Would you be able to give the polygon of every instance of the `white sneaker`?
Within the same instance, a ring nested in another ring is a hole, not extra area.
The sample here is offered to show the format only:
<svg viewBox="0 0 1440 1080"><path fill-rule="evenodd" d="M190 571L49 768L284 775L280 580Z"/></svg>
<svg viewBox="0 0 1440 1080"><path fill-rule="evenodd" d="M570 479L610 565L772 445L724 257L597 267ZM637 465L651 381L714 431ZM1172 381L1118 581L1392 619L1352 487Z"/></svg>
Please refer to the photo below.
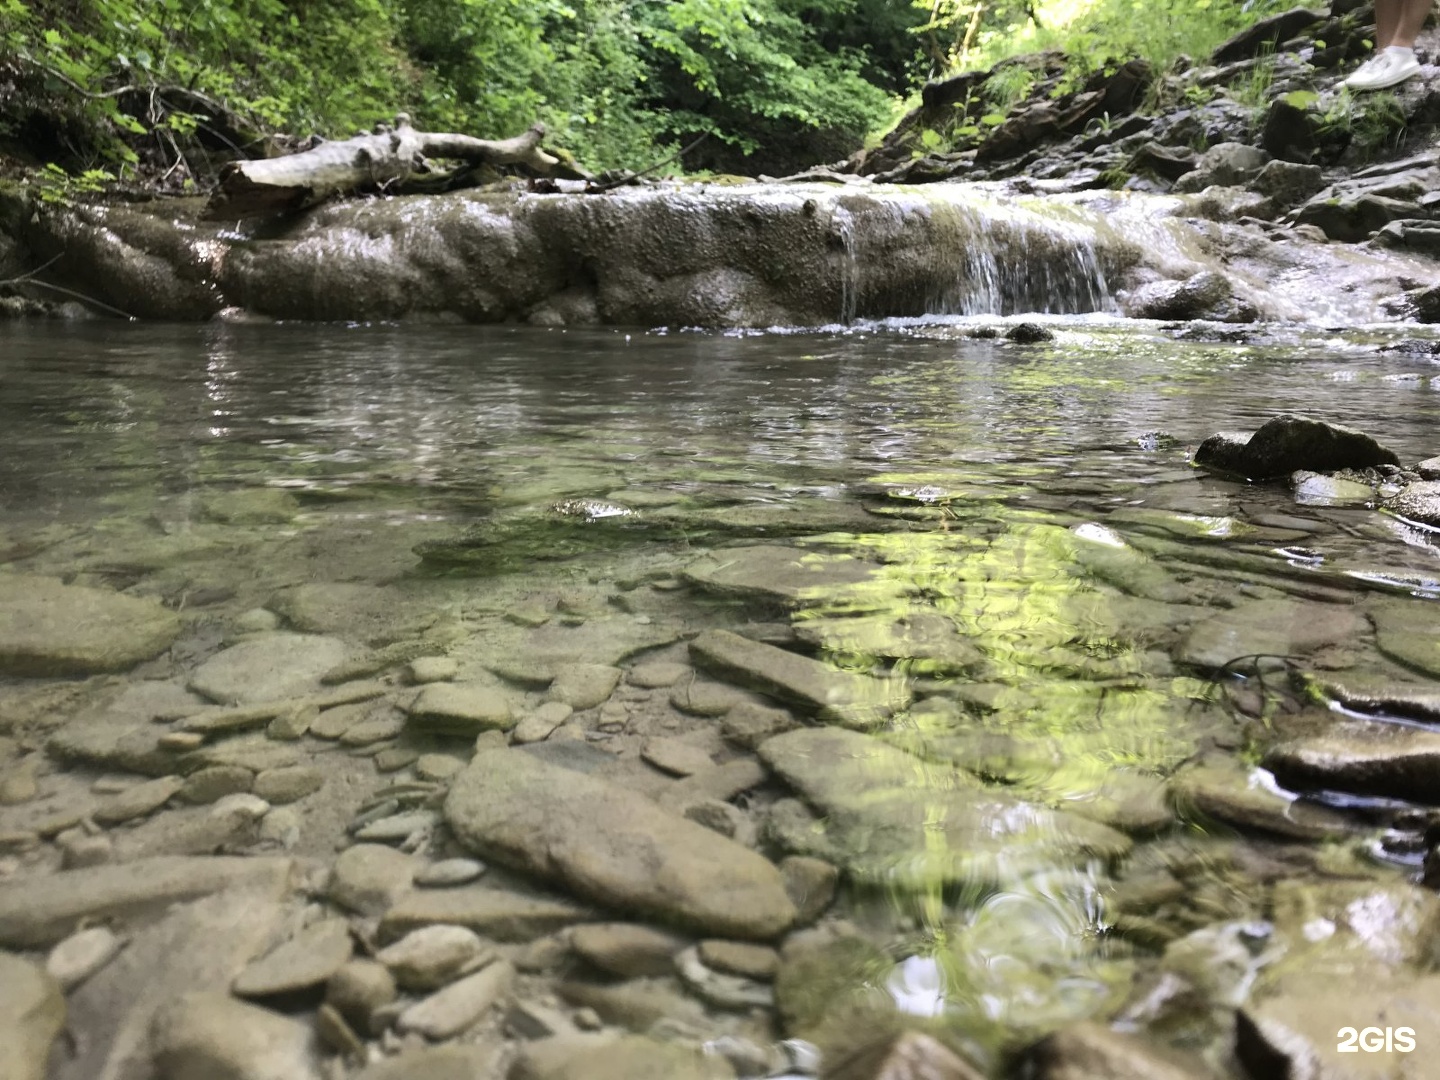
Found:
<svg viewBox="0 0 1440 1080"><path fill-rule="evenodd" d="M1364 92L1389 88L1407 80L1419 72L1421 66L1412 54L1403 57L1389 52L1382 52L1369 60L1347 78L1342 84L1353 90Z"/></svg>

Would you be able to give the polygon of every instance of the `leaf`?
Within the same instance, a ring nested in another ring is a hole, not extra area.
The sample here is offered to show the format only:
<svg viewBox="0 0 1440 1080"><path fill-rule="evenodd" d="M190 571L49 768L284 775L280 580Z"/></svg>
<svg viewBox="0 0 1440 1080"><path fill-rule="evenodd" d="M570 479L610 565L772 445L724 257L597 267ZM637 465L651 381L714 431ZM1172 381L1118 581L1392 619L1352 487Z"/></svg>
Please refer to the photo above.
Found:
<svg viewBox="0 0 1440 1080"><path fill-rule="evenodd" d="M1299 110L1304 110L1309 108L1319 100L1319 94L1313 91L1305 90L1295 90L1284 95L1282 99L1287 105Z"/></svg>
<svg viewBox="0 0 1440 1080"><path fill-rule="evenodd" d="M980 123L987 126L997 126L1005 122L1006 117L1002 114L998 113L988 113L980 118Z"/></svg>

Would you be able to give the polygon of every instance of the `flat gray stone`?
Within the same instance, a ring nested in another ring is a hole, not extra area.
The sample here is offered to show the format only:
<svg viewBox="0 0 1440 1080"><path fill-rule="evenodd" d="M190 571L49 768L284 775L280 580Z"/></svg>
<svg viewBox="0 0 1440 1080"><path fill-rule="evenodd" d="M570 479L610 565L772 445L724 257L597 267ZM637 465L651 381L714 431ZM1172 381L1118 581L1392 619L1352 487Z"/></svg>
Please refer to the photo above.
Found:
<svg viewBox="0 0 1440 1080"><path fill-rule="evenodd" d="M1177 651L1176 660L1209 671L1225 667L1238 672L1253 671L1257 663L1272 667L1280 666L1282 657L1307 655L1327 646L1352 643L1370 630L1364 618L1356 608L1334 604L1285 600L1248 601L1196 624Z"/></svg>
<svg viewBox="0 0 1440 1080"><path fill-rule="evenodd" d="M573 707L563 702L551 701L541 705L533 712L521 719L512 732L512 741L518 744L542 742L572 715Z"/></svg>
<svg viewBox="0 0 1440 1080"><path fill-rule="evenodd" d="M0 1076L7 1080L44 1080L52 1044L64 1026L66 1018L66 1004L60 984L42 969L18 957L0 953L0 1047L4 1047L0 1067Z"/></svg>
<svg viewBox="0 0 1440 1080"><path fill-rule="evenodd" d="M1002 790L984 786L958 767L926 762L875 737L837 729L810 728L775 736L759 747L760 757L827 818L813 832L814 848L796 853L838 858L852 875L904 887L929 887L943 882L1001 883L1059 862L1118 857L1129 851L1131 840L1112 829L1067 813L1020 800Z"/></svg>
<svg viewBox="0 0 1440 1080"><path fill-rule="evenodd" d="M1305 840L1339 839L1354 832L1354 825L1340 813L1322 806L1298 801L1273 791L1256 777L1253 771L1226 762L1195 765L1183 769L1171 778L1171 790L1180 816L1185 820L1218 821L1242 830Z"/></svg>
<svg viewBox="0 0 1440 1080"><path fill-rule="evenodd" d="M46 970L66 992L84 981L111 961L126 943L108 927L101 926L79 930L56 945L47 956Z"/></svg>
<svg viewBox="0 0 1440 1080"><path fill-rule="evenodd" d="M153 813L178 794L186 784L179 776L167 776L137 784L103 803L91 814L97 823L111 825L127 822Z"/></svg>
<svg viewBox="0 0 1440 1080"><path fill-rule="evenodd" d="M45 948L67 937L81 921L96 922L126 919L157 912L177 902L194 899L218 891L288 883L296 870L289 858L199 857L163 857L64 871L54 874L0 881L0 945L13 948Z"/></svg>
<svg viewBox="0 0 1440 1080"><path fill-rule="evenodd" d="M75 1054L59 1061L49 1080L153 1080L162 1074L153 1061L150 1033L153 1014L193 991L222 992L245 965L269 946L291 918L296 900L291 874L252 879L211 895L170 908L161 920L139 931L120 954L69 995L71 1031L86 1033L77 1043ZM207 1078L230 1075L222 1073L203 1073Z"/></svg>
<svg viewBox="0 0 1440 1080"><path fill-rule="evenodd" d="M909 704L911 694L900 680L883 680L844 671L778 647L750 640L725 630L707 630L690 643L690 651L697 665L723 678L802 707L823 720L833 720L850 727L869 729Z"/></svg>
<svg viewBox="0 0 1440 1080"><path fill-rule="evenodd" d="M156 1011L151 1033L158 1080L318 1080L315 1039L310 1027L290 1018L212 991L200 991L179 997Z"/></svg>
<svg viewBox="0 0 1440 1080"><path fill-rule="evenodd" d="M51 578L16 574L0 576L0 673L28 678L83 675L126 670L167 650L181 631L180 618L153 599L127 596L105 590L65 585Z"/></svg>
<svg viewBox="0 0 1440 1080"><path fill-rule="evenodd" d="M236 978L232 986L232 992L241 997L263 997L301 990L324 983L350 959L353 952L353 943L347 922L342 919L326 919L305 928L295 937L246 967Z"/></svg>
<svg viewBox="0 0 1440 1080"><path fill-rule="evenodd" d="M626 679L632 685L646 689L668 688L694 672L687 664L675 662L661 662L657 661L635 665L627 672Z"/></svg>
<svg viewBox="0 0 1440 1080"><path fill-rule="evenodd" d="M1402 664L1435 678L1440 678L1440 605L1433 600L1411 599L1386 599L1369 605L1367 611L1374 623L1377 646L1381 652Z"/></svg>
<svg viewBox="0 0 1440 1080"><path fill-rule="evenodd" d="M659 736L647 740L642 751L644 760L665 772L679 776L687 776L712 768L714 763L709 753L700 746L682 737L672 736Z"/></svg>
<svg viewBox="0 0 1440 1080"><path fill-rule="evenodd" d="M443 860L426 866L415 875L414 881L417 886L433 888L451 887L468 883L482 876L487 869L484 863L471 859L458 857Z"/></svg>
<svg viewBox="0 0 1440 1080"><path fill-rule="evenodd" d="M618 684L623 672L617 667L608 664L561 664L555 668L555 679L550 683L547 700L566 704L577 710L593 708L601 704L609 698Z"/></svg>
<svg viewBox="0 0 1440 1080"><path fill-rule="evenodd" d="M928 610L916 610L898 617L892 615L806 619L796 622L795 631L799 639L835 654L877 657L904 661L907 674L941 676L964 674L981 663L985 657L975 644L960 633L952 620Z"/></svg>
<svg viewBox="0 0 1440 1080"><path fill-rule="evenodd" d="M1335 725L1323 734L1281 744L1270 749L1261 762L1284 788L1296 791L1328 790L1407 800L1427 804L1440 804L1440 732L1405 725L1349 720Z"/></svg>
<svg viewBox="0 0 1440 1080"><path fill-rule="evenodd" d="M508 961L499 960L449 985L407 1009L398 1017L397 1028L403 1032L415 1032L434 1040L451 1038L471 1027L508 991L516 970Z"/></svg>
<svg viewBox="0 0 1440 1080"><path fill-rule="evenodd" d="M685 579L704 588L721 593L764 596L793 603L844 594L869 581L880 568L879 564L848 556L775 545L754 545L719 550L692 563L684 572Z"/></svg>
<svg viewBox="0 0 1440 1080"><path fill-rule="evenodd" d="M1086 1022L1068 1027L1049 1036L1031 1050L1029 1057L1036 1080L1202 1080L1211 1074L1198 1065L1193 1070L1172 1060L1172 1055L1137 1036L1119 1033L1102 1024Z"/></svg>
<svg viewBox="0 0 1440 1080"><path fill-rule="evenodd" d="M485 937L501 941L527 941L595 917L592 910L567 900L539 898L505 890L472 885L442 889L421 889L405 894L385 913L380 926L381 940L392 941L415 929L436 924L446 924L467 927Z"/></svg>
<svg viewBox="0 0 1440 1080"><path fill-rule="evenodd" d="M267 770L260 773L254 778L253 793L274 805L283 805L295 802L320 790L325 785L325 774L321 768L310 766L289 766Z"/></svg>
<svg viewBox="0 0 1440 1080"><path fill-rule="evenodd" d="M571 933L571 947L582 957L603 971L624 978L661 977L674 974L674 956L690 945L690 940L661 929L633 923L595 923L576 927Z"/></svg>
<svg viewBox="0 0 1440 1080"><path fill-rule="evenodd" d="M395 587L345 582L311 582L287 589L272 597L268 606L283 616L295 630L307 633L341 635L375 647L418 634L437 620L437 605L421 597L411 595Z"/></svg>
<svg viewBox="0 0 1440 1080"><path fill-rule="evenodd" d="M495 956L494 946L466 927L439 924L416 929L377 953L375 959L387 967L400 987L414 991L430 991L450 983L467 969L478 966L478 962Z"/></svg>
<svg viewBox="0 0 1440 1080"><path fill-rule="evenodd" d="M410 726L421 731L471 737L488 730L508 730L516 724L509 701L503 692L492 686L461 683L432 683L423 688L408 709Z"/></svg>
<svg viewBox="0 0 1440 1080"><path fill-rule="evenodd" d="M385 845L362 843L348 848L339 855L332 870L328 893L331 901L358 914L373 916L383 915L397 900L411 889L414 877L421 865L420 860Z"/></svg>
<svg viewBox="0 0 1440 1080"><path fill-rule="evenodd" d="M796 916L775 865L743 846L667 811L636 792L602 780L549 765L522 751L493 750L478 754L454 782L445 805L445 818L458 839L477 853L565 887L592 901L728 936L765 939L780 933Z"/></svg>
<svg viewBox="0 0 1440 1080"><path fill-rule="evenodd" d="M355 1080L471 1080L492 1075L492 1067L500 1048L493 1045L443 1045L416 1049L408 1049L397 1056L374 1063L357 1076Z"/></svg>
<svg viewBox="0 0 1440 1080"><path fill-rule="evenodd" d="M190 689L219 704L228 705L254 704L301 696L319 691L321 675L347 659L348 647L336 637L276 632L258 635L231 646L205 661L194 670L189 681Z"/></svg>
<svg viewBox="0 0 1440 1080"><path fill-rule="evenodd" d="M562 1035L525 1044L509 1076L509 1080L647 1080L651 1078L670 1080L730 1080L736 1074L724 1058L703 1054L691 1048L638 1036L597 1035Z"/></svg>

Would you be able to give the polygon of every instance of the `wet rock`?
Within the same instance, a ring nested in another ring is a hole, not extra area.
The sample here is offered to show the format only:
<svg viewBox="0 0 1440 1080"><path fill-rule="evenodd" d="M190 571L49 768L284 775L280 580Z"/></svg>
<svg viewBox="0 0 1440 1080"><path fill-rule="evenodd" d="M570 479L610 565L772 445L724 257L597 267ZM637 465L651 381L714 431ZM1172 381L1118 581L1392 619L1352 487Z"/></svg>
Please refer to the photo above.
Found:
<svg viewBox="0 0 1440 1080"><path fill-rule="evenodd" d="M571 935L571 946L576 953L605 972L624 978L670 975L674 970L674 956L689 945L689 940L659 929L632 923L596 923L575 928Z"/></svg>
<svg viewBox="0 0 1440 1080"><path fill-rule="evenodd" d="M563 664L556 668L554 681L549 685L548 700L568 705L577 710L593 708L601 704L611 696L623 673L619 668L608 665L592 664Z"/></svg>
<svg viewBox="0 0 1440 1080"><path fill-rule="evenodd" d="M472 737L486 730L509 730L516 722L507 698L495 687L474 684L437 683L426 686L409 707L409 723L415 729L426 732Z"/></svg>
<svg viewBox="0 0 1440 1080"><path fill-rule="evenodd" d="M446 985L465 971L494 956L494 948L465 926L434 925L415 930L378 952L375 958L390 970L398 985L407 990L430 991Z"/></svg>
<svg viewBox="0 0 1440 1080"><path fill-rule="evenodd" d="M149 815L162 807L184 787L185 781L177 776L167 776L135 785L97 807L91 815L98 824L116 825Z"/></svg>
<svg viewBox="0 0 1440 1080"><path fill-rule="evenodd" d="M668 688L693 673L693 669L682 663L656 661L637 665L628 671L626 678L631 685L648 689Z"/></svg>
<svg viewBox="0 0 1440 1080"><path fill-rule="evenodd" d="M336 635L359 639L370 645L384 645L421 632L436 621L435 605L422 598L408 595L397 588L350 582L311 582L278 592L267 605L285 618L293 628L304 633Z"/></svg>
<svg viewBox="0 0 1440 1080"><path fill-rule="evenodd" d="M732 804L713 799L704 799L684 805L683 816L687 819L729 838L736 839L748 847L753 847L753 830L745 813Z"/></svg>
<svg viewBox="0 0 1440 1080"><path fill-rule="evenodd" d="M415 811L387 816L364 824L355 834L357 840L364 842L405 843L418 834L428 836L439 822L438 815L431 811Z"/></svg>
<svg viewBox="0 0 1440 1080"><path fill-rule="evenodd" d="M934 1037L917 1030L896 1034L880 1033L845 1055L837 1065L826 1069L826 1080L982 1080L983 1074ZM1113 1080L1127 1080L1116 1076Z"/></svg>
<svg viewBox="0 0 1440 1080"><path fill-rule="evenodd" d="M735 1074L725 1059L704 1055L687 1047L636 1036L566 1035L527 1044L509 1073L508 1080L671 1080L731 1080Z"/></svg>
<svg viewBox="0 0 1440 1080"><path fill-rule="evenodd" d="M1366 434L1352 429L1290 414L1282 414L1266 422L1240 447L1234 435L1224 434L1210 437L1199 446L1194 459L1196 464L1247 477L1254 480L1287 476L1296 471L1331 472L1343 469L1362 469L1383 465L1399 465L1399 457Z"/></svg>
<svg viewBox="0 0 1440 1080"><path fill-rule="evenodd" d="M320 790L325 785L325 774L321 768L309 766L290 766L263 771L254 778L253 793L275 805L284 805L298 801Z"/></svg>
<svg viewBox="0 0 1440 1080"><path fill-rule="evenodd" d="M698 957L706 965L719 971L761 981L772 979L779 967L779 955L774 949L750 943L710 939L699 942Z"/></svg>
<svg viewBox="0 0 1440 1080"><path fill-rule="evenodd" d="M398 995L396 983L388 968L376 961L367 959L354 959L343 965L329 979L326 986L325 1000L362 1033L372 1032L372 1017L376 1011L395 1001Z"/></svg>
<svg viewBox="0 0 1440 1080"><path fill-rule="evenodd" d="M1425 216L1420 207L1413 202L1371 193L1332 193L1334 189L1325 189L1292 214L1296 224L1317 226L1332 240L1353 243L1365 240L1392 222Z"/></svg>
<svg viewBox="0 0 1440 1080"><path fill-rule="evenodd" d="M797 923L803 926L813 922L828 908L834 898L839 878L839 871L834 865L823 860L806 856L787 856L779 864L787 892L796 906L799 913Z"/></svg>
<svg viewBox="0 0 1440 1080"><path fill-rule="evenodd" d="M214 892L289 882L295 866L288 858L161 857L122 864L83 868L47 875L0 881L0 945L19 948L47 947L63 939L83 921L95 922L139 916L162 910L170 905Z"/></svg>
<svg viewBox="0 0 1440 1080"><path fill-rule="evenodd" d="M785 1024L785 1030L793 1036L807 1037L831 1016L844 1014L857 1000L868 996L867 988L881 986L894 964L891 958L874 943L856 936L840 936L812 942L804 940L787 942L775 981L776 1006Z"/></svg>
<svg viewBox="0 0 1440 1080"><path fill-rule="evenodd" d="M679 711L689 715L710 718L723 716L733 709L747 702L754 703L753 696L749 692L727 684L706 678L692 678L683 681L672 688L668 701Z"/></svg>
<svg viewBox="0 0 1440 1080"><path fill-rule="evenodd" d="M251 704L301 696L319 690L320 676L346 659L347 647L339 639L325 636L283 633L256 635L224 650L202 663L191 675L189 688L222 705Z"/></svg>
<svg viewBox="0 0 1440 1080"><path fill-rule="evenodd" d="M1243 143L1225 142L1210 146L1200 157L1194 170L1186 174L1175 183L1173 190L1177 193L1195 193L1211 186L1235 186L1243 184L1255 177L1269 161L1269 155L1263 150Z"/></svg>
<svg viewBox="0 0 1440 1080"><path fill-rule="evenodd" d="M1440 480L1440 455L1419 462L1415 468L1423 480L1435 481Z"/></svg>
<svg viewBox="0 0 1440 1080"><path fill-rule="evenodd" d="M418 886L434 888L449 887L470 883L486 872L486 865L474 859L460 858L450 858L428 865L415 874L414 883Z"/></svg>
<svg viewBox="0 0 1440 1080"><path fill-rule="evenodd" d="M0 673L23 677L68 676L123 671L160 654L172 644L181 630L179 618L157 601L118 594L105 590L66 585L49 578L18 574L0 576Z"/></svg>
<svg viewBox="0 0 1440 1080"><path fill-rule="evenodd" d="M1108 772L1098 788L1087 798L1067 800L1066 809L1079 815L1133 835L1150 835L1161 831L1175 822L1175 815L1169 804L1167 784L1157 776L1116 769Z"/></svg>
<svg viewBox="0 0 1440 1080"><path fill-rule="evenodd" d="M312 1033L306 1025L265 1009L234 1000L226 995L202 991L183 996L156 1012L151 1031L158 1080L311 1080L318 1077Z"/></svg>
<svg viewBox="0 0 1440 1080"><path fill-rule="evenodd" d="M788 710L769 707L746 701L736 705L724 713L721 728L726 739L744 749L752 750L768 738L796 728L800 724Z"/></svg>
<svg viewBox="0 0 1440 1080"><path fill-rule="evenodd" d="M293 495L278 488L258 487L211 495L201 499L202 512L207 519L224 524L240 525L287 524L299 512L299 503Z"/></svg>
<svg viewBox="0 0 1440 1080"><path fill-rule="evenodd" d="M1250 183L1252 189L1267 197L1278 208L1287 208L1308 199L1323 186L1323 170L1317 165L1297 163L1285 160L1272 160L1263 167Z"/></svg>
<svg viewBox="0 0 1440 1080"><path fill-rule="evenodd" d="M491 1076L496 1052L493 1046L469 1045L445 1045L405 1051L398 1056L374 1063L357 1076L355 1080L476 1080L480 1077Z"/></svg>
<svg viewBox="0 0 1440 1080"><path fill-rule="evenodd" d="M459 1034L473 1025L508 991L516 971L508 961L497 960L474 974L458 980L401 1013L396 1026L403 1032L416 1032L432 1039L447 1039Z"/></svg>
<svg viewBox="0 0 1440 1080"><path fill-rule="evenodd" d="M696 561L685 569L684 577L691 582L712 591L763 596L788 602L845 592L868 581L881 568L878 564L850 557L774 545L757 545L725 549Z"/></svg>
<svg viewBox="0 0 1440 1080"><path fill-rule="evenodd" d="M909 703L910 693L904 683L845 672L815 660L723 630L707 630L690 643L691 654L699 666L749 688L789 701L815 713L820 718L862 728L876 725Z"/></svg>
<svg viewBox="0 0 1440 1080"><path fill-rule="evenodd" d="M597 902L743 938L768 938L787 927L795 914L775 867L756 853L667 811L634 792L599 779L561 770L520 751L497 750L478 754L453 784L445 805L445 818L460 841L480 854L559 883Z"/></svg>
<svg viewBox="0 0 1440 1080"><path fill-rule="evenodd" d="M1224 276L1213 271L1202 271L1183 281L1159 281L1140 286L1123 303L1125 314L1135 318L1166 320L1188 320L1214 317L1232 297L1233 289L1231 284ZM1185 179L1197 175L1191 172Z"/></svg>
<svg viewBox="0 0 1440 1080"><path fill-rule="evenodd" d="M1367 610L1375 627L1376 645L1381 652L1400 663L1434 678L1440 678L1440 610L1432 601L1418 600L1385 599L1369 605Z"/></svg>
<svg viewBox="0 0 1440 1080"><path fill-rule="evenodd" d="M570 717L574 710L571 706L563 702L554 701L544 703L533 712L521 719L512 732L512 740L518 744L539 742L545 739Z"/></svg>
<svg viewBox="0 0 1440 1080"><path fill-rule="evenodd" d="M400 897L409 891L420 865L417 859L387 846L376 844L356 844L340 854L333 867L328 892L331 901L358 914L376 916L384 914Z"/></svg>
<svg viewBox="0 0 1440 1080"><path fill-rule="evenodd" d="M1423 1080L1433 1073L1433 1065L1424 1050L1426 1036L1440 1024L1440 975L1371 979L1313 980L1243 1006L1237 1015L1235 1053L1252 1077L1383 1077L1387 1080ZM1392 1037L1405 1027L1414 1033L1410 1045ZM1354 1029L1357 1038L1349 1041L1341 1032Z"/></svg>
<svg viewBox="0 0 1440 1080"><path fill-rule="evenodd" d="M1178 661L1207 671L1224 670L1242 672L1255 670L1258 666L1271 669L1282 666L1284 657L1302 657L1328 646L1351 643L1369 631L1368 623L1356 608L1334 604L1285 600L1245 602L1195 625L1175 653Z"/></svg>
<svg viewBox="0 0 1440 1080"><path fill-rule="evenodd" d="M1029 1056L1036 1080L1202 1080L1208 1073L1198 1068L1193 1070L1172 1060L1170 1055L1134 1036L1120 1033L1098 1023L1082 1023L1063 1029L1048 1037L1032 1049Z"/></svg>
<svg viewBox="0 0 1440 1080"><path fill-rule="evenodd" d="M1216 820L1243 830L1304 840L1336 839L1354 832L1354 825L1342 815L1325 807L1297 800L1277 792L1262 773L1226 763L1215 763L1189 767L1178 772L1171 780L1171 789L1182 818Z"/></svg>
<svg viewBox="0 0 1440 1080"><path fill-rule="evenodd" d="M1033 344L1055 340L1055 334L1047 328L1037 323L1027 322L1022 322L1009 329L1005 334L1005 339L1018 344Z"/></svg>
<svg viewBox="0 0 1440 1080"><path fill-rule="evenodd" d="M971 671L983 661L983 654L973 642L961 634L952 620L931 611L914 610L897 619L892 616L806 619L796 624L795 633L800 640L832 652L848 655L861 654L906 661L905 670L910 675L960 675Z"/></svg>
<svg viewBox="0 0 1440 1080"><path fill-rule="evenodd" d="M74 1054L58 1062L50 1080L94 1080L97 1076L119 1078L165 1076L153 1060L151 1037L152 1018L190 993L200 991L227 1003L233 1000L221 993L244 966L271 943L291 918L292 881L287 877L253 881L171 909L160 921L136 933L127 948L72 993L69 1000L71 1030L85 1033L76 1043ZM196 1078L228 1074L200 1072ZM251 1051L263 1049L258 1041Z"/></svg>
<svg viewBox="0 0 1440 1080"><path fill-rule="evenodd" d="M228 795L249 792L254 784L255 774L240 766L214 766L198 770L187 777L177 794L181 801L198 805L214 803Z"/></svg>
<svg viewBox="0 0 1440 1080"><path fill-rule="evenodd" d="M443 889L418 890L404 895L385 913L379 928L382 940L394 940L417 928L440 923L468 927L484 937L502 941L526 941L594 917L589 909L565 900L536 898L504 890L469 885Z"/></svg>
<svg viewBox="0 0 1440 1080"><path fill-rule="evenodd" d="M1347 720L1319 735L1281 744L1269 749L1262 762L1282 786L1297 791L1330 790L1434 804L1440 803L1440 733L1406 725Z"/></svg>
<svg viewBox="0 0 1440 1080"><path fill-rule="evenodd" d="M46 971L66 993L83 982L113 959L124 945L124 940L107 927L100 926L77 931L56 945L46 959Z"/></svg>
<svg viewBox="0 0 1440 1080"><path fill-rule="evenodd" d="M506 1012L505 1027L509 1033L523 1039L533 1040L574 1033L576 1029L567 1016L561 1011L527 1001L517 1001L511 1003Z"/></svg>
<svg viewBox="0 0 1440 1080"><path fill-rule="evenodd" d="M1376 496L1375 489L1371 485L1339 477L1331 476L1301 470L1291 474L1290 481L1297 504L1304 506L1364 506L1374 503Z"/></svg>
<svg viewBox="0 0 1440 1080"><path fill-rule="evenodd" d="M365 717L345 724L343 730L337 737L342 746L353 748L364 747L398 737L405 731L406 718L387 705L376 709L368 709Z"/></svg>
<svg viewBox="0 0 1440 1080"><path fill-rule="evenodd" d="M955 766L931 764L873 737L835 729L804 729L772 738L758 749L762 759L826 816L823 826L807 830L824 850L800 849L799 854L835 855L854 876L913 886L946 881L995 882L1059 861L1097 857L1117 857L1130 849L1130 839L1106 826L1018 800L1006 792L985 787Z"/></svg>
<svg viewBox="0 0 1440 1080"><path fill-rule="evenodd" d="M306 989L327 982L351 957L353 949L348 923L342 919L325 919L302 930L297 936L246 967L236 978L232 986L233 993L242 997L263 997Z"/></svg>
<svg viewBox="0 0 1440 1080"><path fill-rule="evenodd" d="M65 1025L66 1005L61 986L56 980L34 965L17 957L0 952L0 1044L4 1049L0 1059L0 1077L4 1080L44 1080L52 1043Z"/></svg>
<svg viewBox="0 0 1440 1080"><path fill-rule="evenodd" d="M682 737L665 736L648 739L642 751L643 760L663 771L678 776L688 776L711 768L714 763L710 755L701 747Z"/></svg>
<svg viewBox="0 0 1440 1080"><path fill-rule="evenodd" d="M522 752L548 764L581 773L588 774L614 764L615 758L614 754L584 740L583 728L576 725L565 725L548 741L518 747Z"/></svg>
<svg viewBox="0 0 1440 1080"><path fill-rule="evenodd" d="M770 1009L774 1003L773 992L769 986L750 978L723 973L712 968L700 960L698 947L690 947L678 954L675 960L676 971L688 990L708 1004L721 1009L733 1010Z"/></svg>
<svg viewBox="0 0 1440 1080"><path fill-rule="evenodd" d="M1385 507L1398 516L1431 527L1440 528L1440 481L1430 480L1410 483L1385 502Z"/></svg>
<svg viewBox="0 0 1440 1080"><path fill-rule="evenodd" d="M452 680L459 672L459 664L454 658L443 656L417 658L410 663L408 670L411 681L417 684L424 684Z"/></svg>

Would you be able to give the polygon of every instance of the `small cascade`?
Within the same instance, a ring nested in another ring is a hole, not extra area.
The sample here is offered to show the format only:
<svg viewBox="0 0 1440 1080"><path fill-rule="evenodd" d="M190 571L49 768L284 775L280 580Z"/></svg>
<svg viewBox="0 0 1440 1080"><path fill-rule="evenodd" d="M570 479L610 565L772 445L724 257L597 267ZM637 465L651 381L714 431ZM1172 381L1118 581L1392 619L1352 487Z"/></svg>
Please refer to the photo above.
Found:
<svg viewBox="0 0 1440 1080"><path fill-rule="evenodd" d="M855 321L857 310L859 275L859 265L854 230L854 218L846 207L837 203L832 212L833 227L841 248L840 282L841 286L841 301L840 322L847 326Z"/></svg>

